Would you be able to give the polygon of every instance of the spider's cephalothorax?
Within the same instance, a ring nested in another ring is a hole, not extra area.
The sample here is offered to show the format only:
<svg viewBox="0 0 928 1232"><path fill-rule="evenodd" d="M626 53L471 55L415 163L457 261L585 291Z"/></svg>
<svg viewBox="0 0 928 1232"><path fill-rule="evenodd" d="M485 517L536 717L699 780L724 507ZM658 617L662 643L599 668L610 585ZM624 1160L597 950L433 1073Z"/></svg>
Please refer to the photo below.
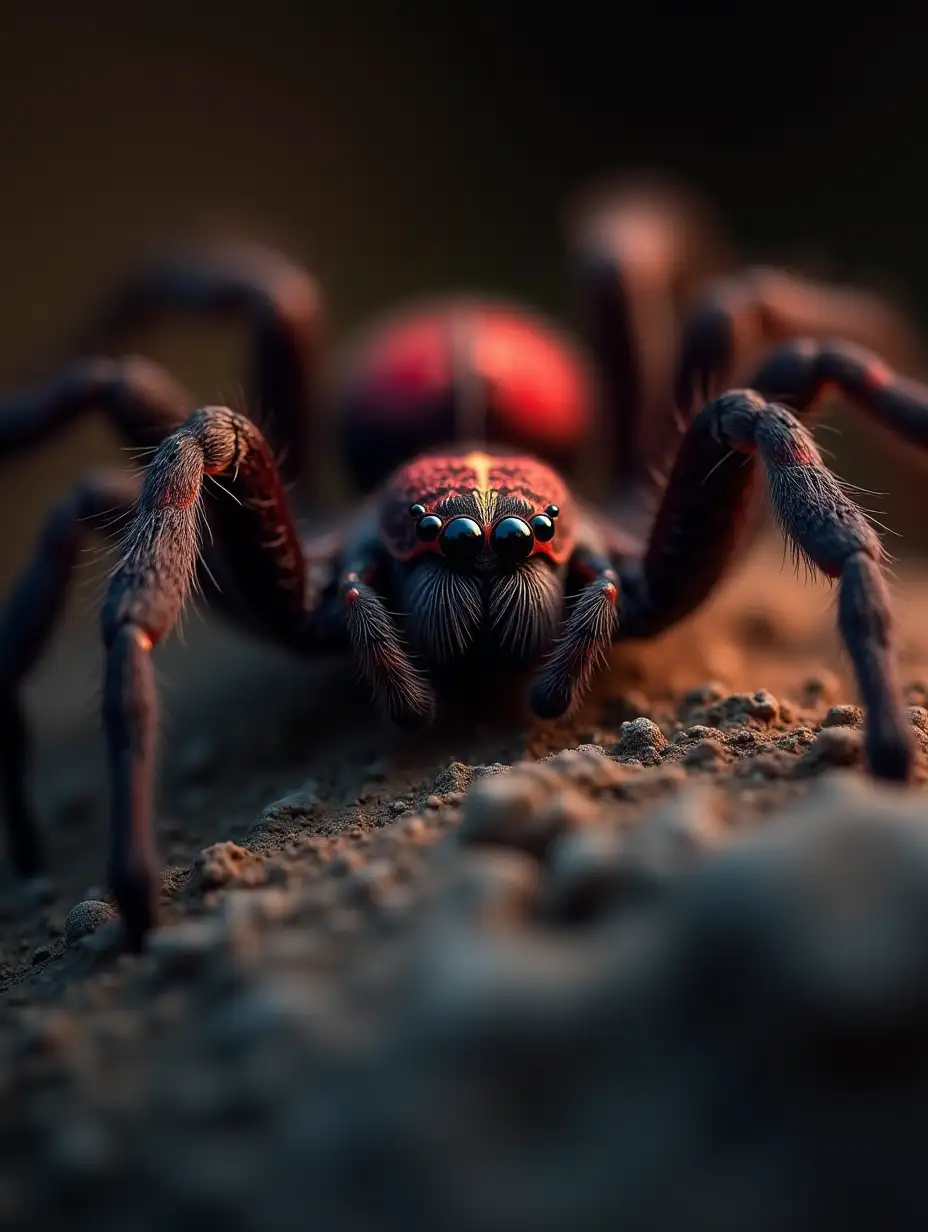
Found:
<svg viewBox="0 0 928 1232"><path fill-rule="evenodd" d="M220 614L300 654L348 652L384 711L402 727L428 722L451 669L463 667L466 687L496 687L507 663L531 670L530 707L540 717L562 716L578 702L616 639L653 637L694 611L712 593L734 555L761 485L793 550L839 585L838 620L867 710L867 758L876 776L905 780L912 770L912 742L897 680L893 628L878 537L847 491L825 467L805 422L825 389L833 386L917 449L928 447L928 389L898 377L864 345L899 363L909 333L899 315L875 297L756 269L734 276L705 262L722 251L706 214L683 198L639 187L588 203L573 221L573 267L586 320L591 359L529 312L472 298L446 299L389 321L362 341L324 397L319 376L320 297L312 279L279 254L249 246L172 253L127 280L86 335L95 350L44 384L0 400L0 456L32 444L90 407L101 407L128 444L153 451L143 482L111 471L86 478L56 506L0 621L0 775L12 858L23 875L38 871L42 857L25 787L28 745L20 685L50 635L87 529L126 514L127 529L101 617L106 655L103 705L112 799L110 878L132 943L139 945L154 921L159 876L150 817L157 711L150 651L174 629L192 587L201 583ZM159 368L141 359L114 358L123 329L171 305L245 314L253 337L251 398L266 419L267 437L247 415L222 406L201 408ZM300 515L312 502L321 467L322 411L335 413L350 474L369 495L357 512L321 537L303 527L281 481L297 482ZM605 498L595 499L576 463L589 446L609 484ZM595 414L589 370L597 372L598 409Z"/></svg>
<svg viewBox="0 0 928 1232"><path fill-rule="evenodd" d="M403 466L387 481L378 503L379 536L394 565L395 585L412 644L430 666L442 668L464 658L532 663L549 647L556 634L563 606L566 568L576 542L577 512L563 480L553 469L535 459L476 450L422 457Z"/></svg>

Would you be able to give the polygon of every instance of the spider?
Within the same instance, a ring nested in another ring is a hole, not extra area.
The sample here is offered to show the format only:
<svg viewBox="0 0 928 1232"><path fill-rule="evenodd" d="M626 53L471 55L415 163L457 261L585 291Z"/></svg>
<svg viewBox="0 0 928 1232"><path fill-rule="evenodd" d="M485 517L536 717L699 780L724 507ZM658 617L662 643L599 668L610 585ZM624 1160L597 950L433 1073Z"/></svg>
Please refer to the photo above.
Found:
<svg viewBox="0 0 928 1232"><path fill-rule="evenodd" d="M110 881L132 947L139 948L155 922L159 867L150 820L157 712L150 654L172 631L193 588L202 585L222 616L301 655L349 652L383 712L403 728L430 722L440 689L475 686L477 668L498 687L513 668L533 670L529 707L541 719L564 715L577 705L616 640L654 638L696 610L715 589L749 529L756 492L765 488L782 531L797 554L839 585L838 621L867 711L866 754L874 776L907 780L914 754L898 681L881 541L846 489L827 469L804 420L833 385L911 445L928 445L928 390L895 374L866 344L897 353L906 328L894 312L874 296L762 269L716 275L717 236L705 212L685 196L638 187L587 198L573 215L569 248L592 355L531 312L501 301L449 296L386 318L354 347L335 380L320 380L322 312L313 278L281 255L261 247L222 244L178 250L147 264L113 293L80 343L80 357L51 380L0 401L0 456L37 442L91 407L102 408L129 445L154 449L143 480L112 471L85 477L54 510L0 621L0 743L5 811L13 863L26 876L43 865L27 789L28 739L19 686L49 637L87 531L123 511L128 528L102 611L105 664L103 715L111 789ZM118 354L127 331L166 309L244 313L253 339L250 404L274 412L263 429L228 406L201 407L157 365ZM325 422L333 423L363 499L332 531L313 535L302 525ZM605 464L607 495L593 500L582 485L589 444Z"/></svg>

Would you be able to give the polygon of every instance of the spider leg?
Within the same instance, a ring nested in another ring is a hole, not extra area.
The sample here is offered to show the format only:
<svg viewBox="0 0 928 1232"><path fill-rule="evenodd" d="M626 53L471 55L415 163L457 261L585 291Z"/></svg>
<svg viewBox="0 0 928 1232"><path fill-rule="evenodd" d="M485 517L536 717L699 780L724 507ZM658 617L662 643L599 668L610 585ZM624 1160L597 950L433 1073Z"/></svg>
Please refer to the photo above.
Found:
<svg viewBox="0 0 928 1232"><path fill-rule="evenodd" d="M154 922L158 864L151 832L151 801L157 710L150 652L175 626L196 575L205 475L223 475L236 499L211 503L210 524L216 526L217 562L256 626L276 641L307 652L349 640L371 681L385 690L388 703L402 688L391 672L401 677L407 664L397 639L391 640L384 607L372 588L372 560L363 553L346 555L349 564L339 582L314 599L308 598L306 562L270 445L249 419L225 407L203 407L159 447L147 472L120 563L114 572L102 615L102 629L106 653L103 710L112 792L110 876L131 944L138 947Z"/></svg>
<svg viewBox="0 0 928 1232"><path fill-rule="evenodd" d="M694 411L711 397L741 382L756 387L748 378L748 368L758 363L763 351L775 344L806 337L820 340L839 337L855 344L872 347L900 366L907 366L918 353L917 341L903 313L880 295L860 289L817 282L774 269L752 268L714 284L693 312L685 328L674 381L675 404L685 415Z"/></svg>
<svg viewBox="0 0 928 1232"><path fill-rule="evenodd" d="M848 342L836 341L821 343L808 339L800 339L777 348L754 374L749 385L764 397L787 405L800 417L813 413L820 398L834 388L860 407L875 421L906 442L922 449L928 449L928 387L918 382L901 377L891 370L877 354Z"/></svg>
<svg viewBox="0 0 928 1232"><path fill-rule="evenodd" d="M68 584L89 531L112 523L121 514L127 513L138 495L140 483L134 478L115 471L85 477L48 517L31 560L14 587L0 620L0 790L4 803L10 853L15 870L21 875L32 876L41 869L42 857L35 821L25 788L30 752L30 743L19 686L44 649L62 609Z"/></svg>
<svg viewBox="0 0 928 1232"><path fill-rule="evenodd" d="M0 396L0 459L13 456L47 439L91 410L98 409L103 411L121 438L131 445L141 447L157 445L186 418L193 405L193 398L161 368L146 359L131 357L122 359L96 358L74 362L44 382Z"/></svg>
<svg viewBox="0 0 928 1232"><path fill-rule="evenodd" d="M75 344L79 353L106 352L129 330L148 324L158 313L180 309L220 316L232 314L244 317L251 332L250 385L246 404L261 415L271 443L287 481L298 478L317 442L310 438L316 427L322 309L318 288L308 273L276 251L254 244L223 244L183 247L161 254L126 279L107 300L88 331Z"/></svg>
<svg viewBox="0 0 928 1232"><path fill-rule="evenodd" d="M581 701L598 669L605 663L607 653L618 632L619 614L618 577L608 557L603 553L582 548L573 553L568 572L568 591L574 591L562 634L536 677L530 692L531 710L541 718L556 718L572 711Z"/></svg>
<svg viewBox="0 0 928 1232"><path fill-rule="evenodd" d="M767 402L754 391L735 391L714 399L701 410L684 437L638 574L621 577L625 614L622 637L652 637L693 611L715 587L733 555L760 465L777 519L797 555L840 584L838 623L856 672L862 699L867 709L867 757L872 772L880 778L907 779L912 765L912 743L897 678L892 613L882 569L882 545L865 516L824 464L811 435L788 408Z"/></svg>
<svg viewBox="0 0 928 1232"><path fill-rule="evenodd" d="M236 511L238 536L223 535L223 548L231 554L230 569L255 601L263 585L260 613L270 628L284 626L297 632L306 623L304 559L271 451L258 429L242 416L222 407L202 408L161 444L150 464L118 564L112 576L101 618L106 657L103 694L103 714L111 781L111 832L110 877L131 943L137 947L155 920L158 863L152 838L150 817L157 714L155 685L148 652L174 628L195 578L199 551L204 476L230 472L241 504L222 502Z"/></svg>
<svg viewBox="0 0 928 1232"><path fill-rule="evenodd" d="M639 183L609 190L581 203L572 221L570 243L573 270L590 344L597 360L613 444L612 484L626 491L635 484L649 485L646 472L658 449L671 399L670 381L681 318L697 287L727 264L718 224L701 201L664 185Z"/></svg>

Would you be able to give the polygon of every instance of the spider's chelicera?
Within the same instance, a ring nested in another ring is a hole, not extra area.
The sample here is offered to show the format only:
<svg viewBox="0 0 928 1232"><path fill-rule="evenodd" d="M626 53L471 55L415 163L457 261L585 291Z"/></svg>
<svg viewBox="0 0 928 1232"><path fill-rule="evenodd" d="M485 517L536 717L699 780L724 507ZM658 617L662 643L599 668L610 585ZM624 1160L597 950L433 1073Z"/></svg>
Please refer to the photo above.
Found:
<svg viewBox="0 0 928 1232"><path fill-rule="evenodd" d="M127 528L102 613L105 666L103 713L111 789L110 877L132 944L139 945L155 920L159 876L150 818L157 710L151 651L173 631L193 587L202 586L219 614L300 654L348 653L382 711L404 728L429 722L436 708L435 691L456 667L491 663L499 680L510 663L531 669L530 708L543 719L564 715L580 702L614 641L655 637L697 609L713 592L754 519L755 494L765 486L780 527L795 553L839 585L838 621L867 711L866 752L873 774L901 781L912 771L912 741L898 683L894 634L879 538L854 500L824 465L806 422L824 389L834 387L917 449L928 446L928 389L897 377L866 345L892 355L905 324L885 303L858 291L827 288L763 269L712 280L706 255L719 251L703 215L681 200L632 192L587 205L574 226L573 253L598 380L581 350L538 317L509 305L461 298L428 304L387 321L352 352L331 397L345 458L367 501L332 534L314 535L305 520L322 463L318 369L321 300L313 280L279 254L249 247L173 252L127 280L89 332L87 347L117 354L122 330L169 306L244 313L252 333L252 403L269 414L266 435L246 414L219 405L200 408L161 368L139 359L81 358L47 383L0 399L0 456L36 443L91 407L102 408L128 444L151 452L143 480L113 471L86 477L54 510L0 620L0 774L11 854L19 873L35 874L43 860L27 790L28 742L20 685L49 638L86 533L125 514ZM284 482L297 485L298 504L286 496Z"/></svg>

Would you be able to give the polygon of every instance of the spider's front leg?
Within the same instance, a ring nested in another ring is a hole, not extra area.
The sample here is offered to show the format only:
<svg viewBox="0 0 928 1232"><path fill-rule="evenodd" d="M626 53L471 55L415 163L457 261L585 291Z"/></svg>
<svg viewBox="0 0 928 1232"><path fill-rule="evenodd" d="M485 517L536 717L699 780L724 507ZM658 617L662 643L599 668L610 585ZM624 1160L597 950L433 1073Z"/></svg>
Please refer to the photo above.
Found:
<svg viewBox="0 0 928 1232"><path fill-rule="evenodd" d="M19 875L32 876L42 867L40 844L26 783L31 746L20 686L46 647L62 610L71 579L89 534L113 525L131 509L141 487L134 477L107 472L84 477L52 510L41 531L31 558L14 584L0 616L0 784L12 863ZM79 360L43 383L0 396L0 460L34 446L92 410L101 409L118 434L132 446L149 447L158 444L187 417L192 401L187 393L156 365L139 358Z"/></svg>
<svg viewBox="0 0 928 1232"><path fill-rule="evenodd" d="M304 561L300 544L269 447L251 422L225 408L212 407L199 410L158 448L149 467L119 563L112 577L101 617L106 658L103 697L103 713L111 781L111 835L110 878L132 945L137 947L155 920L158 864L151 832L151 800L157 714L156 694L149 653L175 626L196 575L202 517L201 490L205 476L231 472L239 501L236 510L239 534L227 537L235 558L231 570L240 591L269 628L298 635L306 621Z"/></svg>
<svg viewBox="0 0 928 1232"><path fill-rule="evenodd" d="M893 621L882 568L883 548L863 513L824 464L811 435L788 408L769 403L754 391L735 391L712 400L696 416L681 445L638 575L622 581L625 608L622 637L652 637L695 610L716 586L733 555L759 467L765 477L776 518L797 555L840 584L839 626L856 671L860 693L867 711L867 758L873 774L884 779L905 780L912 770L913 744L898 682Z"/></svg>
<svg viewBox="0 0 928 1232"><path fill-rule="evenodd" d="M175 626L196 574L204 476L225 476L236 499L214 503L210 518L216 522L216 562L250 624L278 642L306 652L351 645L363 671L391 714L402 720L414 707L429 708L431 695L410 664L374 585L378 560L364 548L346 558L339 581L311 603L307 598L306 569L302 548L269 445L253 422L224 407L201 408L159 447L149 467L120 563L113 574L101 620L106 654L103 711L111 780L111 832L110 877L132 946L138 947L155 921L158 863L150 827L157 710L150 652Z"/></svg>

